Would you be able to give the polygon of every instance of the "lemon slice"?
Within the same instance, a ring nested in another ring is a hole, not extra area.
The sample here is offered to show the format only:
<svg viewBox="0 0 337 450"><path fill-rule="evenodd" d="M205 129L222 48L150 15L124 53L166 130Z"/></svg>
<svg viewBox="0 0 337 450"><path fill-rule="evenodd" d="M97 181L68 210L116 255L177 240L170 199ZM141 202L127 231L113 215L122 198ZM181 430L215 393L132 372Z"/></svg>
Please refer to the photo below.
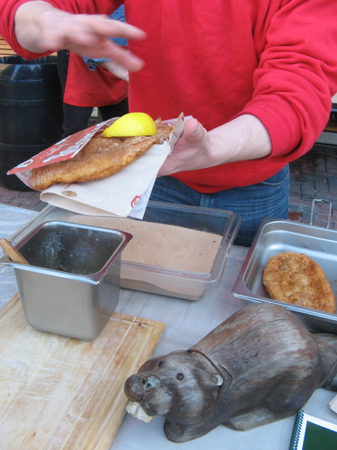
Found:
<svg viewBox="0 0 337 450"><path fill-rule="evenodd" d="M110 126L103 131L104 137L120 137L143 136L151 136L157 134L157 128L155 123L149 115L145 113L133 112L124 115L118 119Z"/></svg>

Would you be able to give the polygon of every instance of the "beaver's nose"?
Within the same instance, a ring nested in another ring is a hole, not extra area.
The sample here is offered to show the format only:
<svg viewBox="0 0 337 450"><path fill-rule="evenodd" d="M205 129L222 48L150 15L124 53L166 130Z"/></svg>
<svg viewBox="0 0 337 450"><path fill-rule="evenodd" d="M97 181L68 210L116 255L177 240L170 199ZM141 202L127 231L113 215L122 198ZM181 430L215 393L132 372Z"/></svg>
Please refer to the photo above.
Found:
<svg viewBox="0 0 337 450"><path fill-rule="evenodd" d="M153 389L159 388L162 385L159 379L152 375L140 375L136 374L131 376L126 380L124 388L126 394L129 400L139 402L142 398L144 392Z"/></svg>
<svg viewBox="0 0 337 450"><path fill-rule="evenodd" d="M129 377L126 381L124 385L124 391L129 400L137 402L139 402L142 398L143 389L139 382L139 377L138 375L134 375Z"/></svg>

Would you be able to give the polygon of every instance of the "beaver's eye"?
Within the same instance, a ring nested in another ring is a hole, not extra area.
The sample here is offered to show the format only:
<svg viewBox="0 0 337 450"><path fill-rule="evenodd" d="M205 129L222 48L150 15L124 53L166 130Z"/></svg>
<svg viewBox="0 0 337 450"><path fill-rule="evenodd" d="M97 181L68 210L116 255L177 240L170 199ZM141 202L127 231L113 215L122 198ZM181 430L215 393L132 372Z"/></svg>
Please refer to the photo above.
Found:
<svg viewBox="0 0 337 450"><path fill-rule="evenodd" d="M163 365L163 361L160 361L158 364L158 368L162 367Z"/></svg>
<svg viewBox="0 0 337 450"><path fill-rule="evenodd" d="M181 373L178 373L176 376L176 377L178 380L182 380L184 377L185 376Z"/></svg>

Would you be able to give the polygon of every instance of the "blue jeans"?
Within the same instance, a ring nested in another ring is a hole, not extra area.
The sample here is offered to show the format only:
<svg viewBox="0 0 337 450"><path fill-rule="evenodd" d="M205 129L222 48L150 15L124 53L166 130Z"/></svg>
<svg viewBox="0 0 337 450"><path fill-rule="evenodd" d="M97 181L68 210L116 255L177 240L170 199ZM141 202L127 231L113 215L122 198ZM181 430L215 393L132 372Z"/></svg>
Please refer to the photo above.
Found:
<svg viewBox="0 0 337 450"><path fill-rule="evenodd" d="M250 246L256 233L262 219L267 216L271 217L287 219L288 215L289 175L289 167L287 166L279 172L263 182L251 186L235 188L221 191L217 193L207 194L200 193L174 178L169 176L165 177L161 177L157 179L151 194L150 200L157 201L175 203L219 209L240 213L242 221L238 234L234 243L237 245Z"/></svg>

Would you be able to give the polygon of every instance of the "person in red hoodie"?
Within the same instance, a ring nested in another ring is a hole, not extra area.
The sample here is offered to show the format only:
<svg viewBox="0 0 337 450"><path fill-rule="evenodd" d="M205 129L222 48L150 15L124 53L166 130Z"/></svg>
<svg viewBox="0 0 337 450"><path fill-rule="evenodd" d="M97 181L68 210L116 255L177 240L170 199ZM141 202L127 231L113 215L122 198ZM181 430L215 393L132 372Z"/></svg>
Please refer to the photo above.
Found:
<svg viewBox="0 0 337 450"><path fill-rule="evenodd" d="M62 139L88 127L88 123L94 106L98 108L103 121L107 120L114 117L119 117L128 113L127 84L128 73L116 72L114 65L111 67L111 61L104 59L95 60L81 57L65 49L57 52L57 68L63 94L63 112L64 116L62 125L63 129ZM112 19L124 21L124 7L122 6L109 15ZM106 84L103 95L99 96L96 95L96 85ZM127 44L125 39L114 38L114 42L125 47ZM84 77L86 79L85 86L85 90L79 92L78 84L80 79L82 85Z"/></svg>
<svg viewBox="0 0 337 450"><path fill-rule="evenodd" d="M327 123L331 109L331 98L337 90L337 2L333 0L220 0L200 4L197 0L180 1L124 0L126 24L110 21L106 15L123 3L119 0L53 0L30 2L26 0L0 0L0 33L18 54L29 60L65 47L80 55L97 58L108 57L129 71L129 110L146 112L154 118L174 119L182 112L194 118L185 122L184 133L160 170L151 198L160 200L232 210L241 213L242 221L236 243L249 246L263 216L287 218L289 181L288 164L310 150ZM112 35L128 39L128 53L107 39Z"/></svg>

